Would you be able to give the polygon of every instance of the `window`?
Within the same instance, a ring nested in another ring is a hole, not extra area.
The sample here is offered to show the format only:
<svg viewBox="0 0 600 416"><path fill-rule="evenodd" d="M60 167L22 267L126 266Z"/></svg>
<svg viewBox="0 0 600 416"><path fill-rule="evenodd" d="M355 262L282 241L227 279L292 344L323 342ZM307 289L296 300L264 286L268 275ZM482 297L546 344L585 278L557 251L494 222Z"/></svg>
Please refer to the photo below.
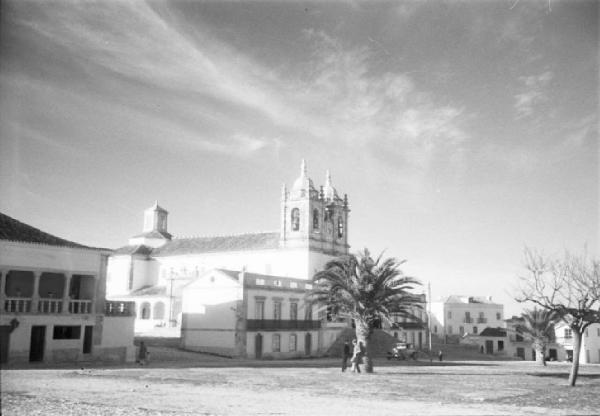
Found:
<svg viewBox="0 0 600 416"><path fill-rule="evenodd" d="M342 238L344 234L344 224L342 219L340 218L338 218L338 238Z"/></svg>
<svg viewBox="0 0 600 416"><path fill-rule="evenodd" d="M565 339L569 339L572 338L572 330L569 328L565 328L564 331L564 337Z"/></svg>
<svg viewBox="0 0 600 416"><path fill-rule="evenodd" d="M164 303L159 301L154 305L153 314L153 319L157 319L161 320L164 319L165 313L165 307Z"/></svg>
<svg viewBox="0 0 600 416"><path fill-rule="evenodd" d="M479 318L484 318L485 316L484 317L484 312L479 312Z"/></svg>
<svg viewBox="0 0 600 416"><path fill-rule="evenodd" d="M298 305L296 302L292 302L291 304L290 302L290 320L295 321L297 320L298 314Z"/></svg>
<svg viewBox="0 0 600 416"><path fill-rule="evenodd" d="M516 336L516 342L523 342L524 340L523 336L521 334L517 333Z"/></svg>
<svg viewBox="0 0 600 416"><path fill-rule="evenodd" d="M265 280L260 278L257 278L256 281L256 285L265 285Z"/></svg>
<svg viewBox="0 0 600 416"><path fill-rule="evenodd" d="M53 335L53 339L80 339L81 333L81 326L54 326Z"/></svg>
<svg viewBox="0 0 600 416"><path fill-rule="evenodd" d="M264 300L257 300L255 306L255 319L264 319Z"/></svg>
<svg viewBox="0 0 600 416"><path fill-rule="evenodd" d="M272 351L275 352L280 352L280 335L278 334L273 334L272 339Z"/></svg>
<svg viewBox="0 0 600 416"><path fill-rule="evenodd" d="M451 325L448 325L447 329L447 333L450 334L454 333L453 332L453 329Z"/></svg>
<svg viewBox="0 0 600 416"><path fill-rule="evenodd" d="M496 318L497 320L501 320L502 319L501 317L501 313L499 312L496 313Z"/></svg>
<svg viewBox="0 0 600 416"><path fill-rule="evenodd" d="M150 303L146 302L144 302L141 306L141 311L140 316L141 314L141 319L146 320L150 319Z"/></svg>
<svg viewBox="0 0 600 416"><path fill-rule="evenodd" d="M504 341L500 340L498 342L498 351L503 351L504 349Z"/></svg>
<svg viewBox="0 0 600 416"><path fill-rule="evenodd" d="M305 316L305 320L312 320L313 316L312 315L312 306L308 304L306 306Z"/></svg>
<svg viewBox="0 0 600 416"><path fill-rule="evenodd" d="M292 231L299 231L300 213L298 208L294 208L291 212L291 223Z"/></svg>
<svg viewBox="0 0 600 416"><path fill-rule="evenodd" d="M450 311L448 311L447 315L448 319L451 319L452 317L452 312Z"/></svg>
<svg viewBox="0 0 600 416"><path fill-rule="evenodd" d="M282 318L282 313L281 315L282 309L282 305L281 301L275 301L273 305L273 319L277 320L281 320Z"/></svg>
<svg viewBox="0 0 600 416"><path fill-rule="evenodd" d="M461 336L464 335L464 326L460 326L459 329L459 333Z"/></svg>
<svg viewBox="0 0 600 416"><path fill-rule="evenodd" d="M438 331L437 330L437 325L435 325L434 328L434 333L438 334L437 333Z"/></svg>
<svg viewBox="0 0 600 416"><path fill-rule="evenodd" d="M316 209L314 209L313 212L313 230L318 231L319 229L319 211Z"/></svg>
<svg viewBox="0 0 600 416"><path fill-rule="evenodd" d="M473 329L473 333L476 334L478 333L478 329L477 326L474 326Z"/></svg>
<svg viewBox="0 0 600 416"><path fill-rule="evenodd" d="M297 282L290 282L290 288L297 288L298 286Z"/></svg>
<svg viewBox="0 0 600 416"><path fill-rule="evenodd" d="M292 352L297 350L297 338L296 334L290 334L289 345L289 351Z"/></svg>
<svg viewBox="0 0 600 416"><path fill-rule="evenodd" d="M282 285L282 284L281 280L274 280L273 282L274 286L281 287Z"/></svg>

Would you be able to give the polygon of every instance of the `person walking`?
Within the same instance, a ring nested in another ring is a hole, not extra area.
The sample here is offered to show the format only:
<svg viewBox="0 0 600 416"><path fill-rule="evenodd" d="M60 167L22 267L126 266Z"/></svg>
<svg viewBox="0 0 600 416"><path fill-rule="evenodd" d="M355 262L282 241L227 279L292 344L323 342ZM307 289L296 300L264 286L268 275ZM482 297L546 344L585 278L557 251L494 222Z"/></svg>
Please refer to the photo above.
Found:
<svg viewBox="0 0 600 416"><path fill-rule="evenodd" d="M146 346L144 341L141 341L140 343L137 362L141 365L145 365L147 363L148 355L149 354Z"/></svg>
<svg viewBox="0 0 600 416"><path fill-rule="evenodd" d="M342 372L345 372L347 368L348 362L350 358L351 354L350 353L350 346L348 342L349 341L346 341L343 346L342 369L341 367Z"/></svg>
<svg viewBox="0 0 600 416"><path fill-rule="evenodd" d="M351 360L352 366L352 372L356 372L360 373L360 362L362 358L362 352L361 343L354 339L353 342L353 355Z"/></svg>
<svg viewBox="0 0 600 416"><path fill-rule="evenodd" d="M438 357L440 362L443 361L443 354L442 350L439 350Z"/></svg>

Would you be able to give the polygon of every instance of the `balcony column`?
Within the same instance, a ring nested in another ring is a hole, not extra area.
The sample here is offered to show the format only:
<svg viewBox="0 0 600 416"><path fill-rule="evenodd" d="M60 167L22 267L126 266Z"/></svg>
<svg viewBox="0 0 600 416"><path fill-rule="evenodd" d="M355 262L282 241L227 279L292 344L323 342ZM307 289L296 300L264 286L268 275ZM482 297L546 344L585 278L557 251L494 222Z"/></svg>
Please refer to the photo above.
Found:
<svg viewBox="0 0 600 416"><path fill-rule="evenodd" d="M39 312L39 303L40 299L39 292L39 285L41 277L42 272L40 271L35 271L34 274L33 289L32 300L31 309L31 313L35 313Z"/></svg>
<svg viewBox="0 0 600 416"><path fill-rule="evenodd" d="M8 269L0 269L0 308L5 309L6 289L7 275L9 271Z"/></svg>
<svg viewBox="0 0 600 416"><path fill-rule="evenodd" d="M65 289L63 294L62 309L62 313L65 314L71 313L69 312L70 296L70 285L73 274L71 273L65 273Z"/></svg>

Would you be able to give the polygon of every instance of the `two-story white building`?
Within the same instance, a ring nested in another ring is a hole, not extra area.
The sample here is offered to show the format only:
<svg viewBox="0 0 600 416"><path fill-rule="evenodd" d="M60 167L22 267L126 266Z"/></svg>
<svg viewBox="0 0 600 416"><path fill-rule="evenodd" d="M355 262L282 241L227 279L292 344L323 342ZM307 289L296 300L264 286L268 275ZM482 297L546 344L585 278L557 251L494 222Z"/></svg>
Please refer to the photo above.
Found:
<svg viewBox="0 0 600 416"><path fill-rule="evenodd" d="M595 323L586 328L582 337L580 352L580 363L585 364L600 363L600 323ZM564 348L567 359L572 359L574 342L572 330L567 325L567 324L561 321L555 326L556 342Z"/></svg>
<svg viewBox="0 0 600 416"><path fill-rule="evenodd" d="M215 269L207 272L182 289L183 316L181 329L182 347L186 349L237 357L260 358L288 358L318 355L333 342L339 330L322 328L318 315L314 307L306 304L304 298L306 291L312 288L311 283L305 279L293 278L219 269Z"/></svg>
<svg viewBox="0 0 600 416"><path fill-rule="evenodd" d="M487 327L496 328L500 328L504 326L504 309L502 304L494 303L490 297L463 296L453 295L431 303L431 327L433 336L440 340L444 340L448 342L456 342L462 337L466 335L472 334L476 335Z"/></svg>
<svg viewBox="0 0 600 416"><path fill-rule="evenodd" d="M0 355L2 363L98 361L130 361L134 360L133 329L134 317L133 304L122 302L105 302L106 269L109 250L88 247L56 237L0 213L0 303L2 310L0 317Z"/></svg>

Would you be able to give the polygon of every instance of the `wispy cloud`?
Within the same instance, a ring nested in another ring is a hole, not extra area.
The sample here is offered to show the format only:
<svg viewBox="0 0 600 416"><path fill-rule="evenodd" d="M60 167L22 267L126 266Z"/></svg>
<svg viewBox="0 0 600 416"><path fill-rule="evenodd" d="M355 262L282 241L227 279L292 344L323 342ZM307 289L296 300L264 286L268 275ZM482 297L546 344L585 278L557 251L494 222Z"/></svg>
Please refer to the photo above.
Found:
<svg viewBox="0 0 600 416"><path fill-rule="evenodd" d="M553 73L550 71L546 71L540 74L528 76L519 77L519 81L522 91L514 96L515 100L514 108L515 108L517 114L517 118L522 118L532 116L536 107L548 100L547 88L553 77Z"/></svg>
<svg viewBox="0 0 600 416"><path fill-rule="evenodd" d="M68 50L70 54L84 64L89 72L123 85L122 93L126 95L132 81L148 90L158 90L166 99L159 111L139 102L131 110L134 125L143 125L134 119L150 120L155 132L170 130L169 143L178 142L206 152L229 153L239 157L281 143L264 137L304 138L330 141L353 146L380 143L416 168L426 169L437 149L453 150L469 136L465 128L467 117L463 108L448 102L439 102L433 94L421 90L408 75L400 72L379 72L371 64L373 50L367 45L349 47L328 33L308 29L302 35L313 51L312 57L295 76L265 66L214 36L200 24L193 31L177 25L177 20L163 17L160 11L141 3L109 3L99 4L61 5L43 10L43 17L22 22L32 30ZM219 111L191 99L194 95L214 99L222 107ZM94 99L126 106L119 97L103 96ZM213 128L212 134L200 129L194 113ZM239 118L223 116L228 112L241 113ZM185 119L175 111L187 107Z"/></svg>
<svg viewBox="0 0 600 416"><path fill-rule="evenodd" d="M404 73L380 72L370 66L371 50L367 47L346 48L336 39L322 31L306 30L304 34L314 43L314 56L310 78L305 87L307 91L305 98L311 102L311 107L318 109L321 116L319 122L327 134L355 144L360 143L367 145L375 143L382 145L418 168L426 168L435 152L441 147L451 151L458 149L463 141L469 137L466 128L468 118L463 107L437 101L433 94L420 90L411 78Z"/></svg>

